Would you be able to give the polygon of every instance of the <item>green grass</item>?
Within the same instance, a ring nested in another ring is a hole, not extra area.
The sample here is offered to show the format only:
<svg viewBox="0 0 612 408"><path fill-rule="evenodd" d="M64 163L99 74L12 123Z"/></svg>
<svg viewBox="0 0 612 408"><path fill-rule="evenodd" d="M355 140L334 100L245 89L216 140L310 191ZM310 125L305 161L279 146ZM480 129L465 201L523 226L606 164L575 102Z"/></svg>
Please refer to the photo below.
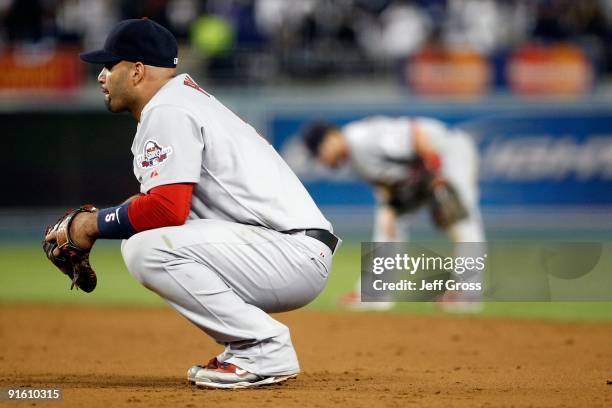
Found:
<svg viewBox="0 0 612 408"><path fill-rule="evenodd" d="M98 286L94 292L89 294L79 291L69 291L69 280L47 261L38 243L27 242L22 244L0 245L0 258L2 262L2 269L0 273L0 303L17 302L91 304L136 305L156 306L165 304L157 295L144 288L127 272L120 254L119 242L99 242L92 253L92 264L98 273ZM612 302L499 302L486 304L482 316L504 316L530 318L587 320L612 320ZM359 274L360 247L358 243L345 243L334 259L334 267L327 286L323 293L307 308L326 311L337 310L337 299L345 292L351 289ZM440 314L431 303L397 303L392 313Z"/></svg>
<svg viewBox="0 0 612 408"><path fill-rule="evenodd" d="M25 302L103 304L117 304L160 305L165 303L156 295L144 288L128 273L121 256L118 242L99 242L91 253L91 262L98 275L98 284L95 291L90 293L74 290L70 291L70 280L50 263L37 243L26 243L19 245L4 245L0 247L0 259L2 259L2 271L0 275L0 302Z"/></svg>
<svg viewBox="0 0 612 408"><path fill-rule="evenodd" d="M612 302L492 302L486 304L481 316L502 316L528 318L561 319L566 320L612 320ZM323 292L309 307L320 310L330 310L337 309L337 303L339 296L352 288L359 276L360 266L360 245L356 243L343 243L341 249L334 258L333 272L330 276L327 287ZM435 307L433 303L427 302L398 302L390 313L394 313L441 314Z"/></svg>

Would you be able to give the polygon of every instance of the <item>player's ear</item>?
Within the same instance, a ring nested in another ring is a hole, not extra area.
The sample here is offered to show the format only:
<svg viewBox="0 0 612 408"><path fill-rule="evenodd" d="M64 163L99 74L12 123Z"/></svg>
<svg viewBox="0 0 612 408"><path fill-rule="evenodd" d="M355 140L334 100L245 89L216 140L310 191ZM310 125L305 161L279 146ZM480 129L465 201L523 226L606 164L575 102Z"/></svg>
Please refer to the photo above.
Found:
<svg viewBox="0 0 612 408"><path fill-rule="evenodd" d="M133 86L136 86L144 80L146 67L145 66L145 65L140 62L135 62L132 67L131 71L130 72L130 78L132 82Z"/></svg>

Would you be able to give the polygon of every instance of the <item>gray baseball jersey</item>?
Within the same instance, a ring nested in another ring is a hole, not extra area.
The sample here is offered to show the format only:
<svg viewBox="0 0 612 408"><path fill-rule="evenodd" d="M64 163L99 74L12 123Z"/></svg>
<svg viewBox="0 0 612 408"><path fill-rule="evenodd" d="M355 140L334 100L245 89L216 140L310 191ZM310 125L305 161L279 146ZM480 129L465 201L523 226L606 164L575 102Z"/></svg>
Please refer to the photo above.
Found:
<svg viewBox="0 0 612 408"><path fill-rule="evenodd" d="M408 166L416 157L414 145L414 133L416 129L426 135L441 157L441 174L454 185L468 210L469 218L454 226L449 233L455 242L480 242L484 240L484 235L478 203L478 155L475 145L470 136L459 130L448 128L444 123L434 119L419 117L418 118L375 116L347 124L342 130L349 147L351 165L359 175L372 184L387 184L399 181L407 176ZM374 235L375 240L383 240L384 234L376 229ZM410 221L405 219L401 222L406 225Z"/></svg>
<svg viewBox="0 0 612 408"><path fill-rule="evenodd" d="M302 229L319 229L332 230L332 226L324 217L297 177L271 145L251 126L201 88L185 73L169 81L144 107L132 147L134 158L134 172L141 185L141 192L145 193L157 186L176 183L195 183L190 219L216 219L266 227L279 231Z"/></svg>
<svg viewBox="0 0 612 408"><path fill-rule="evenodd" d="M414 129L417 125L420 130L426 133L443 160L449 156L448 129L443 123L432 119L424 118L392 117L374 116L350 123L342 129L349 147L351 163L354 169L366 180L372 183L391 183L401 180L406 177L407 165L416 158L413 139Z"/></svg>
<svg viewBox="0 0 612 408"><path fill-rule="evenodd" d="M376 116L349 123L342 130L349 147L351 165L359 175L372 184L388 184L399 181L406 177L409 170L407 166L416 158L414 143L415 131L423 132L441 157L441 174L452 183L468 210L467 218L449 227L447 233L452 242L468 242L483 243L485 239L478 201L479 194L477 181L478 167L478 155L474 144L469 135L461 131L448 128L443 122L428 118L390 117ZM480 256L484 250L484 246L455 246L455 256ZM392 240L403 241L408 239L407 230L411 220L409 215L398 219L397 235ZM389 241L385 231L381 229L381 223L377 220L373 233L373 241ZM459 277L460 281L471 282L481 281L481 276L477 273L466 273ZM358 291L361 282L356 282Z"/></svg>

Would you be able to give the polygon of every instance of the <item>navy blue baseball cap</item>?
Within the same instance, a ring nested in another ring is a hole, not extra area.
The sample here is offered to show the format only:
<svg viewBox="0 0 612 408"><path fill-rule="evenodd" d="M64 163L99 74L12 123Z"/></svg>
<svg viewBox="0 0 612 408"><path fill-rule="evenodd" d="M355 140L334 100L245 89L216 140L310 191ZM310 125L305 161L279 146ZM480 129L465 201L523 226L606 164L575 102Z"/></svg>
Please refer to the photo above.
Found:
<svg viewBox="0 0 612 408"><path fill-rule="evenodd" d="M304 143L311 155L316 156L318 155L319 149L324 139L328 132L334 129L338 129L338 126L330 122L326 121L315 121L310 123L301 130L300 133Z"/></svg>
<svg viewBox="0 0 612 408"><path fill-rule="evenodd" d="M145 17L141 19L130 19L119 22L110 32L105 42L103 49L79 54L83 61L90 63L103 64L120 61L141 62L146 65L171 68L176 67L178 60L178 48L176 39L171 32L159 24Z"/></svg>

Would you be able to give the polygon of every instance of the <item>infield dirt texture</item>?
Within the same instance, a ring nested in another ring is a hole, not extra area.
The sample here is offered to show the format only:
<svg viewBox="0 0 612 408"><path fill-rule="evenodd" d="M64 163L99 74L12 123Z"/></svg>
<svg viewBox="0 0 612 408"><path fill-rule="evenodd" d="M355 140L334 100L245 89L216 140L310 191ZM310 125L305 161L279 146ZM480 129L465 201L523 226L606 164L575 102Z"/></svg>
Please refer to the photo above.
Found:
<svg viewBox="0 0 612 408"><path fill-rule="evenodd" d="M0 309L0 386L60 387L64 392L64 400L56 405L39 402L36 406L87 407L307 407L406 407L565 406L612 407L612 386L605 383L612 378L612 325L608 322L562 322L484 317L422 316L399 314L358 314L299 311L277 316L291 328L303 371L298 378L284 384L260 389L233 391L201 390L189 385L185 378L185 369L197 362L204 362L222 349L171 309L106 306L63 306L4 304ZM32 402L24 404L5 403L0 406L33 406Z"/></svg>

